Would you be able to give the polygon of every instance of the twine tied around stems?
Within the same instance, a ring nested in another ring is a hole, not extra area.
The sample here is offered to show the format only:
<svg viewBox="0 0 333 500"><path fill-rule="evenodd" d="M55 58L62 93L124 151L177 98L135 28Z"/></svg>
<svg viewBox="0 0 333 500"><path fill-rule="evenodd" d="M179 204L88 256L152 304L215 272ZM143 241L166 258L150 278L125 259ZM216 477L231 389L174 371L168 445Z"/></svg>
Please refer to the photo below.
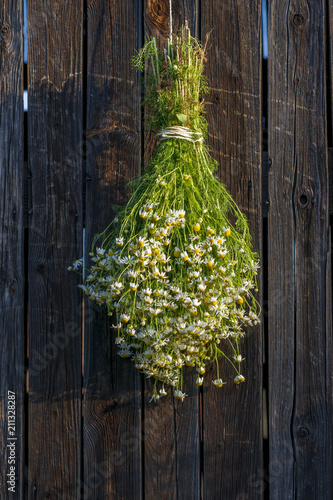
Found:
<svg viewBox="0 0 333 500"><path fill-rule="evenodd" d="M193 131L186 127L178 126L172 126L161 129L158 133L157 131L157 136L162 140L175 139L179 139L188 141L192 143L201 142L205 141L204 140L202 133Z"/></svg>

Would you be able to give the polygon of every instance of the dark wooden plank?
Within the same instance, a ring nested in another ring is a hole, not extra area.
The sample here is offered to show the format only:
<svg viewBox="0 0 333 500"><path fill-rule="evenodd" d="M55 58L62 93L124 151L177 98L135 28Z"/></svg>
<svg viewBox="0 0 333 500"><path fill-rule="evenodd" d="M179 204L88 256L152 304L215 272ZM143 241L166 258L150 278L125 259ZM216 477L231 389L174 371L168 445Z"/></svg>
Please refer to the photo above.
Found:
<svg viewBox="0 0 333 500"><path fill-rule="evenodd" d="M263 172L262 179L263 183L262 187L263 213L263 217L267 218L269 208L268 189L268 174L270 167L270 161L268 158L268 152L263 152L262 166ZM333 216L333 148L329 146L328 151L328 163L329 185L329 214Z"/></svg>
<svg viewBox="0 0 333 500"><path fill-rule="evenodd" d="M329 183L329 214L333 216L333 148L331 147L332 148L328 148L328 163Z"/></svg>
<svg viewBox="0 0 333 500"><path fill-rule="evenodd" d="M139 9L139 2L132 0L120 2L113 0L104 0L100 2L89 1L87 16L88 33L87 116L87 175L90 180L87 184L86 211L86 242L87 256L90 249L93 236L105 229L113 217L112 204L124 204L128 198L124 185L139 173L141 158L141 131L140 95L136 73L131 66L131 59L139 45L142 16ZM85 489L93 499L138 499L142 497L141 444L141 376L129 360L121 359L117 354L114 331L110 329L112 321L107 317L105 309L96 308L91 301L87 301L85 323L84 408L84 451Z"/></svg>
<svg viewBox="0 0 333 500"><path fill-rule="evenodd" d="M327 351L331 352L331 327L326 314L330 311L331 276L327 274L328 254L330 247L328 228L328 171L327 158L325 42L325 1L307 3L274 0L269 5L270 40L269 71L269 156L272 160L269 176L268 251L269 315L269 419L270 463L280 463L280 474L270 484L270 497L275 499L332 498L332 382L331 378L332 356L327 357Z"/></svg>
<svg viewBox="0 0 333 500"><path fill-rule="evenodd" d="M261 183L261 4L259 0L251 2L244 0L218 0L208 1L202 0L201 5L202 37L212 30L207 57L206 73L211 92L207 99L211 104L206 106L212 154L220 163L219 175L241 209L248 216L254 249L261 254L262 236ZM215 366L210 367L203 393L203 497L208 500L213 498L242 499L260 499L263 492L261 477L263 472L262 455L262 325L250 328L241 349L244 360L245 385L236 386L233 382L234 372L221 362L220 373L228 383L223 389L217 389L207 380L216 378ZM259 289L261 286L261 276L259 275ZM258 300L262 297L259 291Z"/></svg>
<svg viewBox="0 0 333 500"><path fill-rule="evenodd" d="M200 498L200 448L199 391L195 384L196 372L189 369L185 370L184 387L188 396L183 403L174 401L168 387L169 394L161 399L157 404L148 402L152 391L152 381L145 381L143 430L144 434L144 478L145 494L147 499L170 500L168 499L195 500ZM169 36L169 1L146 0L144 13L145 33L156 37L161 45ZM193 36L198 36L198 0L174 1L172 3L173 16L172 31L177 33L182 24L187 20ZM156 135L145 133L144 150L145 162L149 159L156 145Z"/></svg>
<svg viewBox="0 0 333 500"><path fill-rule="evenodd" d="M28 90L29 94L28 135L29 168L32 178L32 199L29 235L29 261L28 268L29 290L29 412L28 416L29 462L29 498L79 498L79 489L81 470L81 402L82 398L81 347L81 292L76 288L79 281L75 275L67 271L67 267L82 254L82 162L77 148L82 136L82 4L78 2L30 0L28 4Z"/></svg>
<svg viewBox="0 0 333 500"><path fill-rule="evenodd" d="M24 348L24 269L23 202L24 198L23 175L23 70L22 21L22 2L5 0L0 5L0 171L0 276L0 320L1 342L0 367L0 461L1 465L0 482L1 498L23 498L24 447L23 443L24 423L24 393L25 389ZM8 413L8 406L13 412L12 397L15 397L15 429L8 428L8 416L13 417L13 413ZM14 472L14 490L8 491L8 474ZM15 455L14 463L8 463L13 457L10 448ZM7 391L13 391L15 395L11 394Z"/></svg>

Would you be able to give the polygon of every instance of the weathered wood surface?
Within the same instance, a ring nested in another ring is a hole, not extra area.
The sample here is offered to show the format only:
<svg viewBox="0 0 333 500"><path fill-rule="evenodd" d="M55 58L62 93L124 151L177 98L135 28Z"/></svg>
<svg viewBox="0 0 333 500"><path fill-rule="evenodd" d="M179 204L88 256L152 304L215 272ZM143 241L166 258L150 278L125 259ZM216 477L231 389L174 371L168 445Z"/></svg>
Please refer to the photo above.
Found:
<svg viewBox="0 0 333 500"><path fill-rule="evenodd" d="M269 156L272 161L268 177L270 203L268 215L269 351L269 417L270 463L275 464L275 476L270 478L270 497L276 499L332 498L332 357L331 324L327 316L330 310L331 290L331 278L328 265L330 246L328 227L328 194L326 80L325 2L271 1L269 7L269 132Z"/></svg>
<svg viewBox="0 0 333 500"><path fill-rule="evenodd" d="M31 177L32 197L30 208L28 281L29 289L29 382L28 439L29 498L75 499L80 498L81 458L81 389L82 385L81 350L81 295L77 287L79 281L75 275L67 271L68 266L82 253L82 163L77 147L81 140L82 128L82 7L79 2L30 0L28 4L28 85L29 97L28 134L29 173Z"/></svg>
<svg viewBox="0 0 333 500"><path fill-rule="evenodd" d="M88 29L87 52L87 97L86 166L87 172L86 225L86 250L87 262L93 236L103 231L113 219L112 204L124 204L127 199L125 184L139 173L141 157L141 131L140 97L137 76L131 65L131 58L139 47L142 18L138 1L119 2L115 0L105 0L100 2L88 1L87 23ZM84 406L84 479L85 489L92 499L142 499L141 468L141 376L129 359L125 361L118 356L114 341L115 333L111 328L112 320L106 317L106 311L92 305L92 301L87 301L85 319Z"/></svg>
<svg viewBox="0 0 333 500"><path fill-rule="evenodd" d="M261 42L260 38L261 20L261 2L229 1L216 0L201 2L202 39L212 30L207 57L206 73L211 91L207 99L211 104L207 105L210 138L209 142L212 148L212 154L220 163L219 175L241 209L248 217L255 250L261 253L262 235L261 196ZM244 341L241 351L245 359L244 366L245 383L238 387L232 382L235 374L226 364L221 363L220 374L229 383L220 390L211 385L205 385L203 394L203 497L208 500L213 498L244 499L260 499L263 491L260 479L263 470L262 413L262 326L250 329L249 336ZM215 367L211 366L207 379L215 378ZM259 301L261 296L261 277L259 273L260 291L258 295Z"/></svg>
<svg viewBox="0 0 333 500"><path fill-rule="evenodd" d="M22 95L23 91L22 6L22 2L5 0L0 5L0 201L0 329L1 335L0 370L0 495L2 499L12 498L23 499L24 445L24 414L23 410L25 386L24 319L24 253L23 208L24 189L23 180L23 148L24 144ZM13 437L8 432L8 391L13 391L15 395L16 428ZM15 444L15 494L9 491L7 482L11 464L7 462L10 452L6 445ZM16 436L16 441L10 439Z"/></svg>
<svg viewBox="0 0 333 500"><path fill-rule="evenodd" d="M82 329L83 299L77 287L79 279L66 268L83 253L83 228L85 224L86 265L93 236L104 229L113 217L112 205L127 202L126 183L140 173L143 157L147 161L155 146L155 136L142 131L144 112L140 110L141 90L130 60L148 33L162 40L169 36L169 0L109 0L78 2L32 0L28 1L29 89L28 127L24 130L22 98L23 86L22 3L6 0L0 4L0 217L1 252L0 305L1 350L0 361L0 498L11 498L7 489L7 390L16 392L16 498L189 500L326 499L332 498L332 278L329 216L332 212L332 148L333 2L272 0L269 4L269 30L268 107L268 152L262 153L262 101L266 95L261 86L261 2L241 0L172 0L174 33L187 18L193 34L202 38L212 30L207 57L207 82L212 88L206 108L213 156L221 163L218 174L249 219L254 246L268 264L265 277L268 295L268 348L269 385L268 389L269 457L263 455L262 406L263 326L251 330L243 345L245 383L237 388L232 381L234 374L221 362L220 372L229 383L220 390L210 384L215 368L210 366L202 391L195 386L196 371L185 372L186 398L182 405L169 396L149 405L152 387L134 368L130 361L117 357L110 317L90 300L84 303L84 333ZM24 248L23 198L28 192L29 224ZM23 176L24 132L27 138L29 189ZM24 406L26 363L28 367L28 403ZM262 233L268 240L268 257L262 255ZM263 288L260 273L258 298L260 302ZM25 345L29 344L29 359L25 363ZM267 216L268 236L261 221ZM82 37L85 14L87 39ZM28 256L28 276L23 266ZM26 480L28 493L22 492Z"/></svg>
<svg viewBox="0 0 333 500"><path fill-rule="evenodd" d="M143 396L144 417L143 422L144 444L144 486L145 498L149 499L164 500L174 499L185 500L195 500L200 498L200 444L199 391L195 384L196 370L187 369L184 378L184 386L188 396L183 403L175 403L172 391L168 388L168 395L164 397L155 405L148 402L151 394L153 385L151 381L145 381L145 389ZM170 28L169 19L169 1L146 0L145 5L144 27L147 35L158 36L160 42L169 37ZM177 33L182 24L187 20L193 36L198 36L199 9L197 1L193 1L174 1L172 5L173 11L172 32ZM156 142L155 134L144 133L144 154L146 162L153 152Z"/></svg>

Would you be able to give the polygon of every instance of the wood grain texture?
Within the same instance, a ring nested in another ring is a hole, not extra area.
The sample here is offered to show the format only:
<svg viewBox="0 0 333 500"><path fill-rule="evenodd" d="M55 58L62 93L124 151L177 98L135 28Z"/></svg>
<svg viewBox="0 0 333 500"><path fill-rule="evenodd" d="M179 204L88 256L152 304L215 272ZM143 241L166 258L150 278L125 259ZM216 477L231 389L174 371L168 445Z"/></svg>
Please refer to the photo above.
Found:
<svg viewBox="0 0 333 500"><path fill-rule="evenodd" d="M24 259L23 214L24 189L23 184L23 77L22 16L22 2L5 0L0 5L0 179L0 325L1 337L0 370L0 494L2 499L12 498L23 499L24 445L23 440L24 426L24 414L23 410L25 385L24 352ZM14 436L16 441L12 440L8 430L8 391L14 391L16 396L16 426ZM9 450L6 445L15 444L15 493L8 492L7 475L10 471L8 462Z"/></svg>
<svg viewBox="0 0 333 500"><path fill-rule="evenodd" d="M333 205L332 172L333 72L333 3L328 1L280 0L269 1L268 152L261 152L261 0L172 0L174 34L186 18L194 35L203 37L212 30L207 57L207 83L213 89L206 100L212 155L221 163L218 174L249 219L254 248L262 252L262 215L268 216L268 342L269 385L268 390L269 460L263 465L262 400L262 326L250 329L242 347L246 383L238 387L233 384L234 373L222 362L219 371L228 384L219 390L209 381L217 377L214 364L208 367L202 392L195 386L196 370L185 370L184 388L188 396L182 404L169 396L148 404L153 385L116 354L112 322L105 310L86 300L84 307L84 367L82 363L82 296L77 286L80 280L66 269L83 251L84 206L86 210L86 257L94 234L103 230L113 218L112 204L125 204L129 196L124 185L140 173L142 159L148 160L156 145L156 135L141 132L143 113L140 109L141 91L130 60L146 34L157 36L160 44L169 34L169 0L87 0L87 54L83 54L83 2L28 0L29 68L28 166L29 186L24 176L22 1L3 0L0 5L0 371L0 498L82 500L88 498L98 500L261 500L313 500L333 498L332 275L330 217ZM7 437L8 389L16 393L16 495L7 492ZM29 320L28 412L24 413L25 377L25 322ZM28 277L24 276L24 243L28 244ZM24 466L25 440L28 452L27 480ZM262 278L260 274L258 300L262 297ZM29 236L24 242L24 215ZM25 305L25 285L28 289L28 301ZM24 214L24 198L29 212Z"/></svg>
<svg viewBox="0 0 333 500"><path fill-rule="evenodd" d="M212 148L212 154L220 163L218 174L241 209L248 217L254 250L261 254L262 236L261 191L261 1L248 2L243 0L231 1L214 0L208 1L203 0L201 4L202 38L212 30L207 53L206 75L211 91L207 99L207 117L209 125L209 143ZM221 362L220 373L228 384L219 390L209 381L216 378L215 366L211 366L207 372L203 395L203 498L208 500L222 498L242 500L243 498L257 500L262 497L263 489L261 478L263 471L262 450L262 325L250 329L240 349L245 359L243 369L246 382L238 387L232 382L235 374L226 364ZM261 303L261 275L259 274L259 288L258 299Z"/></svg>
<svg viewBox="0 0 333 500"><path fill-rule="evenodd" d="M29 169L31 175L32 199L29 233L29 260L28 269L29 291L29 408L28 421L29 443L29 498L80 499L81 453L81 322L81 292L76 288L79 281L75 275L66 269L82 254L82 163L77 146L81 142L82 128L82 26L83 14L80 2L30 0L28 4L28 90L29 94L28 137Z"/></svg>
<svg viewBox="0 0 333 500"><path fill-rule="evenodd" d="M86 216L86 256L90 252L92 237L105 229L113 219L112 204L126 204L128 194L125 188L126 183L140 172L141 160L141 130L140 95L136 73L131 66L131 59L139 45L142 19L138 2L132 0L121 2L114 0L88 1L87 24L88 28L87 101L87 154L86 159L87 181ZM121 359L117 354L115 335L105 309L96 307L90 302L86 304L85 327L84 405L84 486L91 499L142 499L141 428L141 376L130 361Z"/></svg>
<svg viewBox="0 0 333 500"><path fill-rule="evenodd" d="M331 277L328 269L330 245L328 227L328 183L326 109L326 81L325 2L272 1L269 8L270 37L269 76L270 87L269 106L269 155L272 160L269 176L269 190L270 206L268 216L269 265L268 269L269 295L269 413L270 463L280 463L280 474L270 484L270 497L276 499L332 498L332 359L327 357L327 351L331 352L331 323L326 321L331 309Z"/></svg>
<svg viewBox="0 0 333 500"><path fill-rule="evenodd" d="M169 394L157 403L148 403L152 390L152 381L145 381L143 430L144 434L144 484L145 498L152 500L167 500L171 499L188 500L195 500L200 498L200 448L199 391L195 384L196 375L194 370L185 370L184 387L188 396L182 404L174 401L169 389ZM146 34L157 37L158 42L162 44L165 39L169 37L169 0L146 0L145 5L144 25ZM182 24L187 20L193 36L198 36L199 29L198 24L199 20L198 1L188 1L173 0L172 4L173 14L173 32L177 33ZM155 134L144 133L144 152L145 162L151 156L156 145L156 138Z"/></svg>

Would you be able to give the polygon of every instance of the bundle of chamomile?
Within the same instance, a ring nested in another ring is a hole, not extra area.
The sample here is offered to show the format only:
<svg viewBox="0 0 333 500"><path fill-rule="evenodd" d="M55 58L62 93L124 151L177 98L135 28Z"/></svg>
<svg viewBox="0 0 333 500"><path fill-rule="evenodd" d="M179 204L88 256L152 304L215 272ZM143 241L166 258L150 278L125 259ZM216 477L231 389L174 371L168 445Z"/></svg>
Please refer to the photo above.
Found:
<svg viewBox="0 0 333 500"><path fill-rule="evenodd" d="M245 380L240 368L243 359L239 347L245 328L259 323L259 306L251 291L257 288L258 257L252 250L247 220L223 185L213 174L217 167L205 142L207 123L203 116L204 106L203 95L208 92L203 72L207 39L204 46L191 35L186 24L177 36L170 37L163 50L158 50L155 38L148 39L134 58L134 68L144 73L145 119L159 139L155 152L140 178L131 183L132 194L126 206L120 208L110 226L94 239L90 255L92 264L84 273L84 282L80 286L90 299L107 306L108 314L113 316L117 333L116 342L119 356L131 359L136 368L155 381L151 400L155 401L167 394L166 387L172 385L174 397L182 401L186 395L183 386L183 370L184 366L197 367L197 386L203 385L206 364L212 361L216 362L216 379L209 382L221 388L224 384L219 372L218 358L226 357L235 369L234 383L239 384ZM77 271L84 265L81 258L69 268Z"/></svg>

